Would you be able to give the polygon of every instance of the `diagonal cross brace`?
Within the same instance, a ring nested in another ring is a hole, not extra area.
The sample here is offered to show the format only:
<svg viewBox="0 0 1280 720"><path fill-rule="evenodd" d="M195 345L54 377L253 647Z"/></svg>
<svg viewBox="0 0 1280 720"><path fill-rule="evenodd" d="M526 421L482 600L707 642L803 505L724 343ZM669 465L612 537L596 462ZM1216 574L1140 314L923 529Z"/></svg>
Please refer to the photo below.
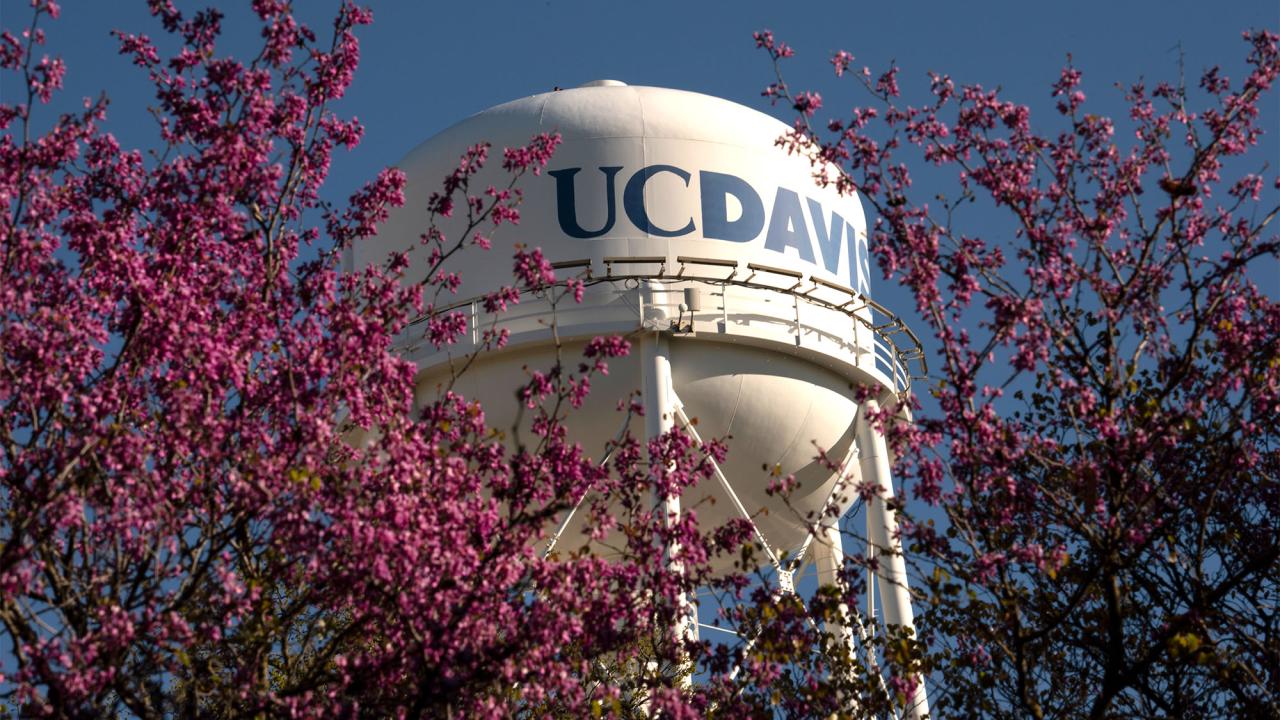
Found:
<svg viewBox="0 0 1280 720"><path fill-rule="evenodd" d="M714 458L708 457L715 476L739 515L749 523L757 539L764 549L771 563L779 573L790 571L783 568L777 555L769 544L721 470ZM693 424L683 410L683 404L672 388L670 392L671 405L676 418L698 444L703 445L703 441Z"/></svg>

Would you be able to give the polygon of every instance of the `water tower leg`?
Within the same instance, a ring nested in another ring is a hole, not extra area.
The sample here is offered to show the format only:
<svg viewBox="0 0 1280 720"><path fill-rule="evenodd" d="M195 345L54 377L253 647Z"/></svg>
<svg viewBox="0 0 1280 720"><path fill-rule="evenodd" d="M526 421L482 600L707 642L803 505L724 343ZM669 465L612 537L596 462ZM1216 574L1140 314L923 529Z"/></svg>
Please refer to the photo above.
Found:
<svg viewBox="0 0 1280 720"><path fill-rule="evenodd" d="M867 506L869 535L868 542L874 547L879 569L879 585L883 620L888 625L898 625L914 631L914 620L902 547L895 515L886 501L894 495L887 444L883 435L876 431L865 416L880 411L879 403L872 399L864 403L858 435L863 479L879 485L879 494L872 498ZM927 699L922 677L917 679L916 691L906 716L916 720L928 714Z"/></svg>
<svg viewBox="0 0 1280 720"><path fill-rule="evenodd" d="M645 333L641 337L643 384L642 388L645 417L646 440L651 440L672 429L675 420L673 407L669 347L667 337L661 333ZM678 600L681 612L672 630L672 637L678 641L697 639L696 610L686 595ZM681 509L681 500L679 494L667 494L656 498L659 512L663 513L669 525L678 517ZM675 558L679 553L679 544L672 543L663 549L669 568L676 573L683 572L682 563Z"/></svg>
<svg viewBox="0 0 1280 720"><path fill-rule="evenodd" d="M831 585L844 590L845 585L841 573L844 563L841 534L838 525L834 519L823 519L815 535L815 541L812 546L813 557L819 586ZM851 609L842 602L839 608L839 617L844 618L847 622L836 620L824 622L824 630L839 644L843 646L848 653L851 663L855 664L858 656L858 647L851 624L854 620ZM855 717L860 714L856 701L851 699L851 705L848 709Z"/></svg>

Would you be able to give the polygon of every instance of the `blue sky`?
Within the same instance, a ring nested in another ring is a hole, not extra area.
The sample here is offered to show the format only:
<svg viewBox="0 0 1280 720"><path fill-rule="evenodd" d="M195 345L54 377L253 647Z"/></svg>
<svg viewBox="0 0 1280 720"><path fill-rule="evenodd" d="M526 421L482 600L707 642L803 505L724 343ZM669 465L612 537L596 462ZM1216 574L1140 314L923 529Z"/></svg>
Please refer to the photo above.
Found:
<svg viewBox="0 0 1280 720"><path fill-rule="evenodd" d="M1233 80L1241 79L1247 47L1239 35L1247 28L1280 28L1280 3L1270 0L1210 3L1199 0L1080 0L1073 2L1002 1L962 3L817 2L804 4L759 1L713 2L545 0L448 3L372 0L375 24L361 30L363 63L339 112L358 116L367 129L363 144L353 152L337 151L325 196L339 203L384 166L395 163L420 142L469 115L511 99L602 78L691 90L719 96L789 119L786 108L770 108L759 91L772 80L772 68L750 35L765 27L796 48L798 55L786 64L792 87L821 91L828 111L839 113L868 99L851 81L836 82L827 58L836 50L848 50L875 72L894 62L902 68L900 82L909 99L922 97L930 70L948 73L958 83L1002 88L1006 98L1031 106L1033 126L1059 128L1049 89L1069 53L1083 73L1089 111L1121 118L1127 113L1117 82L1177 80L1181 57L1189 84L1194 85L1204 67L1220 63ZM156 133L145 108L154 100L144 74L117 53L112 28L161 36L160 24L147 14L145 0L64 0L62 20L47 25L49 52L62 55L69 66L65 90L43 116L78 108L83 97L106 91L113 100L107 125L126 147L148 147ZM1265 99L1262 126L1272 132L1246 161L1252 172L1266 161L1271 176L1280 164L1280 92L1273 90ZM256 46L257 30L248 15L249 0L215 2L227 13L225 48L245 56ZM875 298L910 319L912 298L874 273ZM339 0L296 0L305 18L323 35ZM0 0L0 25L21 28L30 15L29 0ZM0 79L0 95L6 103L22 100L11 74ZM999 218L977 216L973 228L999 235ZM206 4L175 0L180 8L191 11ZM921 197L931 198L935 191L921 187Z"/></svg>
<svg viewBox="0 0 1280 720"><path fill-rule="evenodd" d="M1246 50L1239 33L1247 28L1280 27L1280 4L1270 0L1211 3L1195 0L1083 0L1071 2L999 1L963 3L818 2L801 4L759 1L713 2L545 0L450 3L372 0L375 23L362 31L362 65L340 111L358 116L367 128L364 143L353 152L337 152L325 196L339 202L384 166L395 163L419 142L469 115L507 100L602 78L697 91L726 98L789 119L785 108L770 108L759 92L773 77L766 56L753 45L751 32L766 27L797 49L798 56L786 64L794 88L820 90L829 111L839 112L868 99L850 82L835 82L827 59L835 50L848 50L875 72L896 61L907 97L927 89L926 71L948 72L956 82L1003 88L1007 98L1032 106L1034 119L1050 120L1053 113L1049 89L1069 53L1083 73L1091 111L1121 117L1125 111L1117 82L1176 80L1180 53L1192 84L1207 65L1222 64L1238 80ZM64 0L62 20L48 25L49 51L62 55L68 64L67 88L52 109L75 109L82 98L107 91L113 101L108 125L125 146L148 146L155 127L144 109L153 99L144 75L117 53L111 29L162 35L144 0ZM245 22L249 0L213 2L228 13L226 47L247 53L257 40L254 26ZM338 0L299 0L295 4L318 31L325 31ZM29 14L29 0L0 0L0 25L21 28ZM877 298L902 312L909 310L912 301L875 278ZM1280 129L1280 92L1268 96L1264 126ZM1255 156L1277 164L1280 146L1272 136ZM11 77L0 80L0 97L13 102L17 90ZM186 11L210 4L175 0Z"/></svg>
<svg viewBox="0 0 1280 720"><path fill-rule="evenodd" d="M875 71L896 59L906 91L930 69L949 73L958 82L1000 86L1013 98L1047 114L1052 109L1047 90L1069 52L1085 75L1085 89L1104 111L1122 112L1116 81L1175 79L1180 50L1192 81L1206 65L1220 63L1237 70L1245 50L1238 33L1249 27L1280 27L1280 5L1270 0L1211 3L1193 0L934 3L841 2L796 4L776 2L621 2L550 0L435 3L384 0L372 2L376 23L363 31L363 63L343 108L366 124L366 140L358 150L337 157L329 189L335 199L346 195L384 165L392 164L423 139L473 113L513 98L602 78L705 92L769 111L759 92L772 75L765 56L753 47L751 31L768 27L800 53L789 65L792 85L821 89L830 109L846 108L861 99L849 84L833 84L827 59L834 50L846 49ZM67 103L106 89L114 100L111 127L126 144L146 142L150 128L140 109L150 98L143 76L116 53L108 31L115 28L160 35L158 24L147 15L144 0L65 0L63 19L48 28L51 50L63 55L69 65ZM0 19L5 27L21 26L28 14L27 0L0 0ZM321 31L337 0L301 0L296 3ZM249 47L244 25L228 22L230 41ZM216 2L235 18L249 2ZM1278 93L1269 97L1270 127L1277 127ZM7 78L0 92L11 101L14 84ZM184 10L208 4L177 1Z"/></svg>
<svg viewBox="0 0 1280 720"><path fill-rule="evenodd" d="M787 64L793 87L821 90L829 110L840 111L866 99L851 83L835 83L827 60L834 51L845 48L875 72L894 61L902 68L901 85L910 96L927 88L926 71L947 72L958 83L1003 87L1006 98L1031 105L1034 122L1054 116L1049 90L1069 52L1082 72L1091 112L1123 116L1125 109L1117 82L1177 80L1180 55L1191 84L1208 65L1222 64L1233 81L1241 78L1246 47L1239 34L1247 28L1280 27L1280 4L1273 0L1110 0L961 2L714 2L545 0L434 3L384 0L372 2L376 23L362 32L363 62L341 112L358 116L367 128L363 146L336 156L326 196L338 201L425 139L473 113L514 98L602 78L691 90L719 96L786 118L786 109L770 109L759 92L773 77L766 55L753 47L751 32L765 27L796 48L799 56ZM48 26L49 52L62 55L68 64L67 88L51 111L77 108L81 98L106 90L113 100L108 126L126 146L147 146L155 136L144 107L152 100L145 76L116 52L110 29L161 35L158 23L147 15L144 0L65 0L63 20ZM1267 96L1262 125L1273 133L1250 161L1280 166L1280 91ZM217 3L231 13L228 43L248 50L257 32L235 22L249 3ZM0 0L0 22L7 30L23 27L29 12L27 0ZM295 0L320 31L338 0ZM911 300L876 277L878 300L907 315ZM21 100L11 76L0 83L3 102ZM207 4L176 1L184 9Z"/></svg>
<svg viewBox="0 0 1280 720"><path fill-rule="evenodd" d="M1177 80L1181 56L1190 85L1208 65L1223 64L1230 78L1240 80L1247 47L1239 36L1245 28L1280 27L1280 3L1270 0L1209 3L1202 0L1080 0L1073 2L1000 1L961 3L818 2L802 4L758 1L713 2L545 0L448 3L373 0L375 24L361 30L363 62L340 112L358 116L367 128L364 143L353 152L337 152L325 196L337 202L425 139L471 114L507 100L602 78L697 91L723 97L788 119L786 108L770 108L759 92L773 77L766 55L754 47L751 32L766 27L797 49L798 56L786 64L794 88L821 90L828 110L839 113L868 99L852 82L836 82L827 59L835 50L848 50L875 72L895 61L902 69L900 83L910 99L927 90L927 71L948 72L956 82L1002 87L1006 98L1031 105L1033 125L1057 122L1049 90L1069 52L1082 72L1091 112L1123 117L1126 111L1117 82ZM160 24L147 14L145 0L64 0L62 20L47 25L50 53L61 54L68 64L67 88L44 114L78 108L81 98L106 91L113 100L108 125L125 146L146 146L154 140L154 124L144 110L153 98L144 74L117 53L112 28L161 36ZM1280 166L1280 91L1266 96L1262 126L1273 132L1247 161L1250 171L1270 162L1269 176ZM247 20L249 1L215 3L228 13L226 46L244 56L256 45L257 27ZM876 271L874 295L882 303L909 318L913 302L905 292L880 279ZM295 3L317 31L325 31L338 0L299 0ZM28 0L0 0L0 24L15 29L24 25L30 13ZM11 75L0 80L0 95L6 103L21 99ZM998 222L977 216L976 228L998 235ZM179 7L189 11L206 4L175 0Z"/></svg>

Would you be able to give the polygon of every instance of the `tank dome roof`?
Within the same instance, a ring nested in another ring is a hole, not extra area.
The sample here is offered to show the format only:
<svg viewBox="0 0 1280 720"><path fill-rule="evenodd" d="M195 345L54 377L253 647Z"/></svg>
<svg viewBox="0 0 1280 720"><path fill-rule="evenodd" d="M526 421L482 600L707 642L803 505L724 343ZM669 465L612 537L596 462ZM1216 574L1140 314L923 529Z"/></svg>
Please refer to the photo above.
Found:
<svg viewBox="0 0 1280 720"><path fill-rule="evenodd" d="M355 267L385 260L389 252L413 246L430 221L425 209L468 147L487 141L495 149L486 169L472 181L471 194L481 194L487 185L505 186L509 180L500 167L497 148L524 146L541 133L557 133L562 141L546 169L520 179L520 226L501 228L489 253L470 247L450 258L462 279L459 297L480 295L510 282L508 249L516 244L539 247L550 261L590 261L602 269L605 257L668 257L671 268L680 255L765 264L867 292L865 220L858 199L818 185L810 158L777 145L789 126L763 113L724 99L682 90L628 85L615 80L600 80L575 88L542 93L503 103L468 117L419 145L400 163L407 176L406 206L394 212L375 239L356 245L350 259ZM465 229L465 218L437 219L445 236L456 239Z"/></svg>
<svg viewBox="0 0 1280 720"><path fill-rule="evenodd" d="M727 100L699 93L666 88L628 85L615 80L597 80L576 88L541 93L500 104L465 119L443 132L438 138L450 137L456 133L494 135L517 131L526 135L535 132L559 132L564 141L603 138L669 138L751 146L772 147L776 139L789 129L787 125L761 112Z"/></svg>

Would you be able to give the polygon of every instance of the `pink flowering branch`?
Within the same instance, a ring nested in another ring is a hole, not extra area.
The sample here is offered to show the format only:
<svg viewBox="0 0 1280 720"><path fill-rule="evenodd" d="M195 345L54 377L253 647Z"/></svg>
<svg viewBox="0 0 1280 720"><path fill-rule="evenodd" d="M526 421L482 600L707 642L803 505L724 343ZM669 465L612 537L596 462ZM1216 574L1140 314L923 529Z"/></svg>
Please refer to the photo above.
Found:
<svg viewBox="0 0 1280 720"><path fill-rule="evenodd" d="M1257 640L1276 636L1276 624L1250 599L1274 589L1277 566L1275 464L1280 308L1264 287L1267 263L1280 248L1272 223L1280 207L1253 154L1264 129L1261 101L1280 73L1276 34L1253 30L1241 80L1232 82L1219 67L1204 72L1197 90L1164 84L1128 88L1128 142L1113 120L1089 111L1081 73L1069 64L1051 88L1058 116L1033 125L1031 110L978 86L958 86L946 75L930 74L928 103L910 106L902 99L897 70L854 72L847 51L831 58L836 77L853 77L873 101L815 127L810 95L792 92L780 76L764 93L797 109L795 130L778 144L812 159L815 180L859 195L877 211L871 239L882 271L912 291L920 314L931 328L942 369L911 426L883 418L915 497L941 506L947 522L939 527L904 516L905 538L921 559L928 607L919 626L929 643L945 713L1022 716L1152 714L1273 707L1274 653ZM920 190L908 168L928 164L951 173L951 188ZM786 56L768 33L756 35L776 67ZM1076 688L1092 703L1081 709Z"/></svg>
<svg viewBox="0 0 1280 720"><path fill-rule="evenodd" d="M707 693L678 688L673 670L722 656L725 648L673 638L669 629L698 587L709 584L713 559L738 552L747 538L738 530L702 534L692 510L671 520L654 511L656 497L704 480L723 448L674 432L645 445L623 433L604 466L568 437L564 421L590 394L593 379L630 348L625 338L593 339L580 357L533 369L521 393L534 442L506 442L479 405L445 388L436 398L417 398L418 369L403 356L406 344L447 346L468 328L481 334L463 366L506 340L499 323L472 329L444 301L461 282L448 261L462 246L490 247L490 233L519 221L519 178L540 172L560 139L546 134L501 154L507 182L481 188L474 181L491 148L474 144L430 201L419 244L352 274L338 270L341 252L370 238L404 198L405 175L386 169L337 208L319 199L334 151L358 145L363 127L331 110L352 81L360 53L355 30L373 20L368 10L343 2L326 41L275 0L251 2L263 45L247 63L220 52L225 17L215 8L188 14L160 0L149 4L161 32L158 39L119 31L120 50L154 85L158 145L150 154L123 148L105 128L105 99L32 138L31 105L56 91L65 68L37 58L38 30L0 36L0 67L21 76L29 91L26 105L0 105L0 239L0 499L0 626L11 654L0 659L0 699L17 715L417 716L588 715L603 708L652 706L685 716L711 708ZM584 297L586 279L558 277L538 248L516 248L512 281L481 300L496 315L531 294L557 305ZM617 553L538 555L556 521L590 491L585 536ZM447 239L436 221L465 211L465 231ZM762 706L724 696L719 706L753 712ZM35 21L57 16L56 4L37 3ZM681 547L678 573L660 550ZM747 673L740 683L763 682L769 675ZM639 408L624 402L619 420Z"/></svg>

